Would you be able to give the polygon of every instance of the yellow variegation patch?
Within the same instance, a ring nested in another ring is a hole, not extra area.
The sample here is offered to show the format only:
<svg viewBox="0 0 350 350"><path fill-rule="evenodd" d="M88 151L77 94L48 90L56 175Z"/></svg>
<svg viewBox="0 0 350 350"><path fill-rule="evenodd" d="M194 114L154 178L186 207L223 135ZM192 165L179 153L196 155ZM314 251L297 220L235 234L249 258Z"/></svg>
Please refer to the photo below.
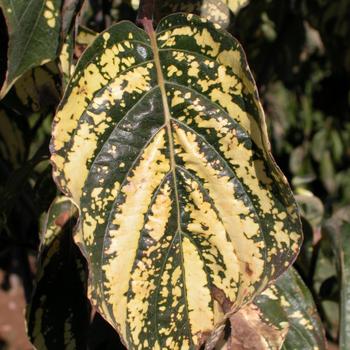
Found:
<svg viewBox="0 0 350 350"><path fill-rule="evenodd" d="M301 230L297 209L289 186L270 154L263 111L242 48L234 38L216 26L195 16L177 14L163 19L155 32L149 22L145 21L146 32L127 22L122 22L101 33L80 59L55 118L51 148L55 180L64 193L71 196L81 211L81 228L80 245L89 262L92 300L103 315L119 332L125 344L131 349L198 349L214 332L219 332L227 317L243 307L289 266L298 252L301 239Z"/></svg>

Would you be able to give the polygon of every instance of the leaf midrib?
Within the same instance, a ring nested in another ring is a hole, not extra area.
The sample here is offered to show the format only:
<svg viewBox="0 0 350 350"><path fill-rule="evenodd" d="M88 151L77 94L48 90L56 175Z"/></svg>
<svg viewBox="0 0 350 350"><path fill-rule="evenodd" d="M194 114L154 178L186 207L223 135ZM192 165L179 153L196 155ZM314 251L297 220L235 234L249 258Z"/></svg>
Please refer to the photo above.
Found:
<svg viewBox="0 0 350 350"><path fill-rule="evenodd" d="M144 26L150 38L151 46L153 52L157 75L158 85L160 89L162 98L162 102L164 113L164 123L166 127L168 139L170 164L172 174L175 197L177 216L177 231L174 236L174 240L177 234L180 240L179 244L180 250L181 262L180 266L183 278L183 294L185 311L189 333L189 341L192 346L194 346L193 342L192 333L189 320L189 313L186 295L187 293L184 265L184 258L182 245L181 226L180 208L179 201L179 197L177 185L176 168L174 145L171 123L171 116L166 93L165 82L161 66L157 41L157 36L152 24Z"/></svg>

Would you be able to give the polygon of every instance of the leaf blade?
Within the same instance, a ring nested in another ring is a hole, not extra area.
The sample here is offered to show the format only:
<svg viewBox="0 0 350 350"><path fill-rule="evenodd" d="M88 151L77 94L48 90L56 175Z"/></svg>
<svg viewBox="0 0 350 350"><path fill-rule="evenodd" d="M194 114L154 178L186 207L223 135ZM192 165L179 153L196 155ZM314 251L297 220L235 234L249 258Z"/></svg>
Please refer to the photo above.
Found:
<svg viewBox="0 0 350 350"><path fill-rule="evenodd" d="M6 75L6 79L2 87L0 96L4 97L16 80L29 69L47 62L54 59L56 56L59 43L59 39L60 23L58 15L61 7L61 0L41 1L29 1L15 0L17 1L2 0L0 4L4 11L9 28L8 70ZM39 41L42 45L37 45Z"/></svg>
<svg viewBox="0 0 350 350"><path fill-rule="evenodd" d="M83 240L89 261L94 301L103 315L119 332L129 348L162 347L198 348L225 319L222 307L235 311L247 303L275 276L279 275L291 263L298 251L301 234L296 206L286 181L270 155L263 113L242 49L234 39L213 25L191 16L173 15L163 20L155 33L148 27L150 38L141 30L126 22L119 23L100 35L83 55L56 116L51 148L56 180L64 192L72 196L82 211ZM200 85L192 74L206 63L212 66L202 70L209 76ZM246 165L252 183L246 182L244 169L238 177L239 160ZM260 221L276 203L276 210L263 227ZM241 149L229 157L224 148L232 151L241 144ZM93 82L87 75L89 68L95 73ZM228 95L221 105L219 93ZM107 56L114 46L119 51ZM252 194L248 194L250 185L255 188ZM85 92L82 88L85 80L88 87ZM123 59L131 64L119 65ZM273 267L269 267L266 258L270 259ZM75 171L77 167L81 170L78 177ZM194 283L193 275L201 279ZM191 105L200 107L191 111ZM164 305L173 305L169 311ZM189 112L181 119L183 111Z"/></svg>

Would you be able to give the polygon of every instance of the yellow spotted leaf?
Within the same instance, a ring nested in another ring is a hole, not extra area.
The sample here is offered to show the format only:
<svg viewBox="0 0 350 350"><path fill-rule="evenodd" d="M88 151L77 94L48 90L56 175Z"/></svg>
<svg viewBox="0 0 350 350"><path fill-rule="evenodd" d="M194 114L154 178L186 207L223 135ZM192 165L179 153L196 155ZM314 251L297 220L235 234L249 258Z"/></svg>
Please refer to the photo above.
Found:
<svg viewBox="0 0 350 350"><path fill-rule="evenodd" d="M323 350L327 349L325 335L322 323L318 315L316 307L310 292L295 269L291 268L254 300L253 305L258 308L263 322L269 324L284 326L286 321L288 331L285 335L282 350L292 350L296 349L311 350Z"/></svg>
<svg viewBox="0 0 350 350"><path fill-rule="evenodd" d="M193 13L209 20L214 23L219 24L222 28L226 28L229 26L231 13L236 14L240 11L239 10L248 4L250 0L180 0L157 0L157 5L156 18L160 19L165 14L180 12Z"/></svg>
<svg viewBox="0 0 350 350"><path fill-rule="evenodd" d="M232 36L215 25L192 15L176 14L162 19L155 32L149 22L145 21L146 32L129 22L122 22L101 33L81 57L55 117L51 150L55 181L65 194L71 196L80 209L81 236L79 241L90 268L91 298L100 312L120 334L129 349L197 349L224 324L228 313L233 313L248 303L291 264L298 252L302 236L296 204L286 180L271 156L263 111L242 48Z"/></svg>
<svg viewBox="0 0 350 350"><path fill-rule="evenodd" d="M78 32L76 37L75 50L75 55L79 58L86 48L88 46L93 43L97 35L97 33L83 26L79 26L78 28Z"/></svg>

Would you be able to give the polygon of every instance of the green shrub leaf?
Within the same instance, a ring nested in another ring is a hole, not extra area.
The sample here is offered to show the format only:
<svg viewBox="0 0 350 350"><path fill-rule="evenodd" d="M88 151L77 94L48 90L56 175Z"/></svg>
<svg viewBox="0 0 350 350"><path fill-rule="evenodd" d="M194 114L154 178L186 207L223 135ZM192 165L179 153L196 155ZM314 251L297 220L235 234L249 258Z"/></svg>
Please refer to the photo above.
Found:
<svg viewBox="0 0 350 350"><path fill-rule="evenodd" d="M101 313L119 332L130 349L198 348L226 318L224 310L236 311L249 302L273 279L277 278L294 260L298 252L302 234L296 206L288 184L270 154L264 117L256 89L242 49L234 38L214 25L191 15L178 14L162 19L155 33L146 21L147 33L129 22L122 22L101 33L80 59L55 118L51 148L55 179L61 189L80 206L83 250L89 261L92 298Z"/></svg>

